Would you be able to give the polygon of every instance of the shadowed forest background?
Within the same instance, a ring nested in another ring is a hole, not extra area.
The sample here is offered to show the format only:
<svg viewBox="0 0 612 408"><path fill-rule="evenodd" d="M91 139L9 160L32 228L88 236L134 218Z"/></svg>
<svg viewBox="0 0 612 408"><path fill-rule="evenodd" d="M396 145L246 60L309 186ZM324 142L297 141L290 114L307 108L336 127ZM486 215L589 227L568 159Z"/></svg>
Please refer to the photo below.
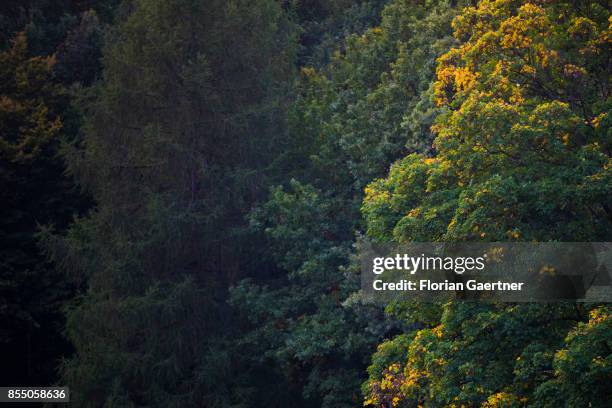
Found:
<svg viewBox="0 0 612 408"><path fill-rule="evenodd" d="M521 241L612 241L612 20L609 1L541 0L303 0L5 0L0 5L0 385L68 385L74 407L526 407L608 407L612 392L612 322L609 304L543 303L539 304L395 302L384 308L367 302L359 292L358 242Z"/></svg>

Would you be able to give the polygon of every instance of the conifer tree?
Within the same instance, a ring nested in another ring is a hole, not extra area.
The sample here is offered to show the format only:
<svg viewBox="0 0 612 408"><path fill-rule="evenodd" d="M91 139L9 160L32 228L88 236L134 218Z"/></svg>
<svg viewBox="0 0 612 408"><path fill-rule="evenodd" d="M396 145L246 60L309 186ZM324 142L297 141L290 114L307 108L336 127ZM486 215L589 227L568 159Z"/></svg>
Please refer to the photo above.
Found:
<svg viewBox="0 0 612 408"><path fill-rule="evenodd" d="M223 303L227 287L257 265L256 244L244 230L246 213L265 187L264 170L274 156L282 134L282 100L294 57L294 29L277 3L269 0L247 1L136 0L110 33L103 51L103 79L84 95L85 115L81 146L73 146L66 154L70 170L95 201L96 208L73 224L66 236L46 238L54 260L75 277L85 282L85 291L68 313L67 333L77 353L64 363L62 381L72 387L74 402L80 406L227 406L242 398L239 392L230 393L232 378L230 357L218 348L222 338L232 333L232 320Z"/></svg>
<svg viewBox="0 0 612 408"><path fill-rule="evenodd" d="M70 286L64 276L49 265L38 245L36 237L39 225L52 224L59 228L64 227L70 220L80 201L69 178L64 176L63 160L58 156L61 138L64 134L63 120L60 116L65 105L65 92L52 76L55 61L54 57L32 57L28 51L28 40L25 32L18 32L11 41L8 48L0 53L0 199L1 212L0 223L0 342L5 353L4 370L0 376L4 384L25 384L48 381L53 378L58 356L67 348L61 336L61 305L71 294Z"/></svg>

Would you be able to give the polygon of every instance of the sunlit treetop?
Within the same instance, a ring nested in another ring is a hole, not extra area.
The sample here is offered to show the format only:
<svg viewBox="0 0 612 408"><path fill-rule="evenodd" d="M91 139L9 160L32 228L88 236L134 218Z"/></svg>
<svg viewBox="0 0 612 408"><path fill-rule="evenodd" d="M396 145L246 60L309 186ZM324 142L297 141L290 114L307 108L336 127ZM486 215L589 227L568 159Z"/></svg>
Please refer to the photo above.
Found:
<svg viewBox="0 0 612 408"><path fill-rule="evenodd" d="M610 152L612 139L610 129L610 51L612 32L609 10L601 2L520 2L506 1L482 1L477 7L469 7L453 21L454 34L460 44L438 59L435 93L436 104L446 110L433 126L437 156L434 160L412 155L392 167L389 178L371 183L363 208L373 237L380 239L413 240L591 240L609 237L612 212L609 201L612 185Z"/></svg>

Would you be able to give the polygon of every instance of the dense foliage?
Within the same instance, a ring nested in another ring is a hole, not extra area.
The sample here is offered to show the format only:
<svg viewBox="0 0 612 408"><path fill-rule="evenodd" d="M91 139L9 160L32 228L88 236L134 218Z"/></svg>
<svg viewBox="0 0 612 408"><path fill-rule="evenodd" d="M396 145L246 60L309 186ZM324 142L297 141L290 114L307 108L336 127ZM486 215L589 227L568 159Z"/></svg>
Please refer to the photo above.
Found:
<svg viewBox="0 0 612 408"><path fill-rule="evenodd" d="M132 10L119 20L103 50L104 81L94 87L85 103L86 116L80 145L67 151L68 167L97 204L87 216L76 221L65 238L47 238L53 259L69 272L88 283L82 298L68 313L67 333L77 353L62 366L62 381L73 384L72 398L79 406L96 406L100 404L175 406L197 405L203 398L209 406L228 406L235 397L219 388L229 374L215 365L232 367L217 345L231 316L223 304L223 289L246 272L241 258L257 260L243 226L244 216L265 185L264 168L275 154L282 114L280 103L294 53L292 26L276 3L266 0L255 2L209 2L141 0L131 3Z"/></svg>
<svg viewBox="0 0 612 408"><path fill-rule="evenodd" d="M388 178L377 180L368 186L363 208L369 235L376 240L411 241L515 240L608 241L611 235L610 190L612 183L610 148L610 68L609 64L612 27L608 9L599 3L543 2L539 4L504 1L482 1L478 7L466 8L453 24L456 39L462 43L437 60L436 103L445 109L434 125L436 153L434 159L413 153L392 166ZM610 330L609 307L594 305L507 305L451 303L439 306L438 314L424 322L418 305L396 305L392 310L406 319L424 324L424 328L410 333L409 347L404 336L392 340L378 351L389 366L382 371L373 369L367 391L370 404L445 406L449 405L518 406L606 406L610 372ZM577 339L592 345L587 354L576 355ZM402 354L389 354L392 348L405 348Z"/></svg>
<svg viewBox="0 0 612 408"><path fill-rule="evenodd" d="M117 1L110 0L91 5L81 2L50 2L45 0L3 2L0 6L0 74L1 91L0 124L0 183L2 216L0 220L0 303L1 335L4 368L0 376L3 384L30 385L49 383L56 378L56 368L61 356L70 351L70 345L62 336L64 321L62 309L66 301L74 296L74 283L48 261L42 252L36 236L41 225L52 226L57 231L64 231L75 213L81 213L88 205L87 197L79 194L73 180L65 175L65 165L60 153L63 143L75 143L80 122L79 107L72 104L73 89L91 83L99 76L100 68L98 57L102 34L111 18L112 10Z"/></svg>
<svg viewBox="0 0 612 408"><path fill-rule="evenodd" d="M373 178L383 175L391 162L410 151L432 152L429 125L438 111L432 100L435 59L452 44L450 23L456 11L443 2L420 6L412 2L396 1L385 6L380 24L360 34L347 37L342 51L336 52L328 65L319 69L303 67L296 99L289 114L291 142L296 145L285 153L290 161L284 172L293 178L288 184L273 189L269 200L255 211L252 217L253 227L266 233L268 247L281 270L281 275L258 284L248 280L232 291L232 300L254 328L243 342L254 350L255 364L277 366L290 389L302 387L306 405L332 407L360 405L358 390L371 348L387 333L397 329L394 322L386 321L381 310L355 302L343 303L358 287L351 258L356 231L361 229L360 209L364 186Z"/></svg>
<svg viewBox="0 0 612 408"><path fill-rule="evenodd" d="M48 361L46 354L54 354L53 347L61 347L58 327L59 302L64 300L69 289L61 275L48 266L38 250L35 236L37 224L69 219L74 208L71 204L70 183L62 177L62 162L56 158L62 123L58 113L61 102L61 87L50 79L54 61L51 57L29 57L27 53L27 38L21 33L13 38L11 47L0 54L0 81L3 93L0 102L0 174L2 212L3 216L0 220L1 241L0 282L0 343L12 360L27 356L28 362L20 361L21 368L14 372L15 379L2 375L3 381L9 382L22 380L29 375L44 377L50 373L36 372L46 365L38 361ZM45 339L39 338L39 333L52 334Z"/></svg>
<svg viewBox="0 0 612 408"><path fill-rule="evenodd" d="M0 218L0 345L10 354L3 380L20 385L69 384L74 406L245 407L430 407L607 406L610 393L612 330L608 304L391 303L384 309L368 302L359 292L358 249L362 242L495 241L609 241L612 235L611 80L612 19L608 1L534 0L107 0L7 1L0 6L0 175L3 214Z"/></svg>

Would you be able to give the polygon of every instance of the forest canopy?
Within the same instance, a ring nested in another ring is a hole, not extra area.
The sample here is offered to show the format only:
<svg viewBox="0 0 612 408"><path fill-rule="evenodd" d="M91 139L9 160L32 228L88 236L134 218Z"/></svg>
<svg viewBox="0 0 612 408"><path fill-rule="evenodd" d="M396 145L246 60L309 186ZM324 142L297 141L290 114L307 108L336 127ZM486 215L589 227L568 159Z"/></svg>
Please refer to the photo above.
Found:
<svg viewBox="0 0 612 408"><path fill-rule="evenodd" d="M392 302L384 306L370 302L360 291L358 250L362 243L399 244L414 242L608 242L612 236L612 18L608 1L473 0L105 0L100 2L31 0L0 5L0 179L2 195L0 282L0 341L8 355L1 385L68 385L74 407L525 407L607 407L612 377L612 318L608 303Z"/></svg>

